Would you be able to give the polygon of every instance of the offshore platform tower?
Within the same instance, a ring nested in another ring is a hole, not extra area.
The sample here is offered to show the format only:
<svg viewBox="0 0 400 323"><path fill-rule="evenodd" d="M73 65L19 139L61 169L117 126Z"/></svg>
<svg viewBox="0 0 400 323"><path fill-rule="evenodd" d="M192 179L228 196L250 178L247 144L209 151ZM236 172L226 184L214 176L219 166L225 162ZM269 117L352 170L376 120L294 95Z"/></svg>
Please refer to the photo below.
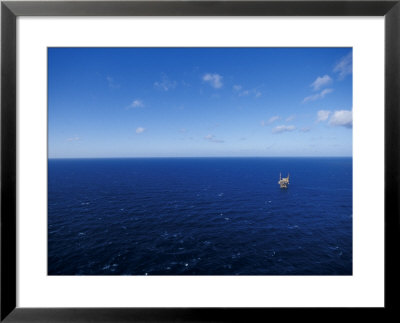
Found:
<svg viewBox="0 0 400 323"><path fill-rule="evenodd" d="M287 189L288 188L289 180L289 173L288 176L286 178L282 178L281 173L280 174L280 181L279 179L278 184L280 185L280 189L281 188Z"/></svg>

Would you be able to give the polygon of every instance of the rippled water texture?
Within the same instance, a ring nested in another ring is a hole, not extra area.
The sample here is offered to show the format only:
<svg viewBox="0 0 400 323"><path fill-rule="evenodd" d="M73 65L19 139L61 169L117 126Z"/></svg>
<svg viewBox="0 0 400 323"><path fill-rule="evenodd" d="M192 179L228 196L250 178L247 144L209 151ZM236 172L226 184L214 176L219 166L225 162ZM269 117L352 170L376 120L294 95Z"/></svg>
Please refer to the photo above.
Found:
<svg viewBox="0 0 400 323"><path fill-rule="evenodd" d="M53 275L352 275L352 158L154 158L150 159L81 159L49 160L48 199L48 274ZM280 171L284 177L290 171L290 184L288 190L280 189L277 183Z"/></svg>

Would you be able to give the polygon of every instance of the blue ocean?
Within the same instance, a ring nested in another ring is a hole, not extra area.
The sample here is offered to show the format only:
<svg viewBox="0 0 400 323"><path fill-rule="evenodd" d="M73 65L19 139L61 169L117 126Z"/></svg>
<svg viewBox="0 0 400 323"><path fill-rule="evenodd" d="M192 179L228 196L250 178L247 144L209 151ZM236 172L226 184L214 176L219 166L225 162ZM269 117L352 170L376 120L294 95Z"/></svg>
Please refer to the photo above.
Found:
<svg viewBox="0 0 400 323"><path fill-rule="evenodd" d="M352 275L352 158L127 158L123 159L48 159L48 275ZM290 173L290 183L287 189L281 189L278 184L280 173L285 177Z"/></svg>

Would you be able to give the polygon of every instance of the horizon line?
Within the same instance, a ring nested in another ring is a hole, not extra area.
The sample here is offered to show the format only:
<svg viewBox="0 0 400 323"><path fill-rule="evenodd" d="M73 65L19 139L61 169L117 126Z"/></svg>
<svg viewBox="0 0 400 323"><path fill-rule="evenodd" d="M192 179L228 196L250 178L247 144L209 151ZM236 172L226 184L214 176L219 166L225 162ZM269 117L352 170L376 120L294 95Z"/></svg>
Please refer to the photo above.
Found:
<svg viewBox="0 0 400 323"><path fill-rule="evenodd" d="M163 159L194 158L351 158L354 156L138 156L134 157L48 157L47 160L60 159Z"/></svg>

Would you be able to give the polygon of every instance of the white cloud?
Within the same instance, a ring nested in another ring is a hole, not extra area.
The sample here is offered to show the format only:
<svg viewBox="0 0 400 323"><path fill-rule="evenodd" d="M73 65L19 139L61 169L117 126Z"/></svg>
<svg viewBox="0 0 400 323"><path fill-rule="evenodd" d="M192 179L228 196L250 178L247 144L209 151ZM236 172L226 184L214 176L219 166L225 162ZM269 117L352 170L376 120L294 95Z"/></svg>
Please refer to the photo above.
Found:
<svg viewBox="0 0 400 323"><path fill-rule="evenodd" d="M216 138L216 136L211 134L209 134L205 136L204 139L210 142L218 143L222 143L225 141Z"/></svg>
<svg viewBox="0 0 400 323"><path fill-rule="evenodd" d="M133 101L130 106L132 108L137 108L144 107L144 104L142 100L139 100L137 99Z"/></svg>
<svg viewBox="0 0 400 323"><path fill-rule="evenodd" d="M279 133L292 131L296 129L296 127L292 125L286 126L288 125L281 125L279 126L275 126L277 127L273 128L272 132L275 133Z"/></svg>
<svg viewBox="0 0 400 323"><path fill-rule="evenodd" d="M352 110L337 110L332 113L328 110L320 110L317 114L317 122L327 121L329 117L329 119L328 123L332 126L342 126L348 128L352 128Z"/></svg>
<svg viewBox="0 0 400 323"><path fill-rule="evenodd" d="M161 81L158 81L154 83L154 86L159 89L166 91L173 89L176 87L177 83L176 81L172 81L164 74L162 74L161 79Z"/></svg>
<svg viewBox="0 0 400 323"><path fill-rule="evenodd" d="M65 139L70 142L73 141L79 141L82 139L78 136L75 136L73 137Z"/></svg>
<svg viewBox="0 0 400 323"><path fill-rule="evenodd" d="M116 83L112 77L108 76L106 77L108 84L109 87L114 89L119 88L120 88L120 85Z"/></svg>
<svg viewBox="0 0 400 323"><path fill-rule="evenodd" d="M278 116L274 116L270 118L266 121L262 120L261 122L261 126L263 126L263 127L267 125L269 125L273 123L277 120L281 118Z"/></svg>
<svg viewBox="0 0 400 323"><path fill-rule="evenodd" d="M323 89L325 90L321 91L320 96L322 98L324 98L326 94L328 94L334 91L332 90L334 89L328 88L330 89Z"/></svg>
<svg viewBox="0 0 400 323"><path fill-rule="evenodd" d="M221 88L223 85L222 81L223 77L221 75L217 74L212 74L208 73L203 76L203 81L207 82L208 83L213 87L217 89Z"/></svg>
<svg viewBox="0 0 400 323"><path fill-rule="evenodd" d="M308 132L312 129L308 127L304 127L299 130L302 132Z"/></svg>
<svg viewBox="0 0 400 323"><path fill-rule="evenodd" d="M136 134L140 134L144 132L145 130L146 129L142 127L138 127L136 130Z"/></svg>
<svg viewBox="0 0 400 323"><path fill-rule="evenodd" d="M237 92L238 96L247 96L251 94L254 95L255 98L257 98L261 97L262 93L257 89L259 88L250 89L252 90L247 90L243 89L243 86L239 85L234 85L233 88L234 91Z"/></svg>
<svg viewBox="0 0 400 323"><path fill-rule="evenodd" d="M295 115L291 115L284 120L288 122L294 120L295 119Z"/></svg>
<svg viewBox="0 0 400 323"><path fill-rule="evenodd" d="M327 110L319 110L317 113L317 121L315 122L319 122L326 121L329 117L331 113L331 111Z"/></svg>
<svg viewBox="0 0 400 323"><path fill-rule="evenodd" d="M271 124L280 118L279 116L274 116L270 118L267 122L267 124Z"/></svg>
<svg viewBox="0 0 400 323"><path fill-rule="evenodd" d="M339 110L334 112L329 120L329 124L333 126L342 126L348 128L352 128L352 110Z"/></svg>
<svg viewBox="0 0 400 323"><path fill-rule="evenodd" d="M338 73L340 79L342 79L347 75L352 73L352 52L350 52L350 53L342 58L341 59L335 66L333 70L334 72Z"/></svg>
<svg viewBox="0 0 400 323"><path fill-rule="evenodd" d="M326 95L334 91L330 88L322 90L320 93L319 93L309 96L305 98L304 97L303 103L305 103L311 101L315 101L315 100L324 98Z"/></svg>
<svg viewBox="0 0 400 323"><path fill-rule="evenodd" d="M325 75L321 77L317 77L317 78L311 85L315 91L320 89L320 88L325 86L331 83L332 81L331 77L329 75Z"/></svg>

